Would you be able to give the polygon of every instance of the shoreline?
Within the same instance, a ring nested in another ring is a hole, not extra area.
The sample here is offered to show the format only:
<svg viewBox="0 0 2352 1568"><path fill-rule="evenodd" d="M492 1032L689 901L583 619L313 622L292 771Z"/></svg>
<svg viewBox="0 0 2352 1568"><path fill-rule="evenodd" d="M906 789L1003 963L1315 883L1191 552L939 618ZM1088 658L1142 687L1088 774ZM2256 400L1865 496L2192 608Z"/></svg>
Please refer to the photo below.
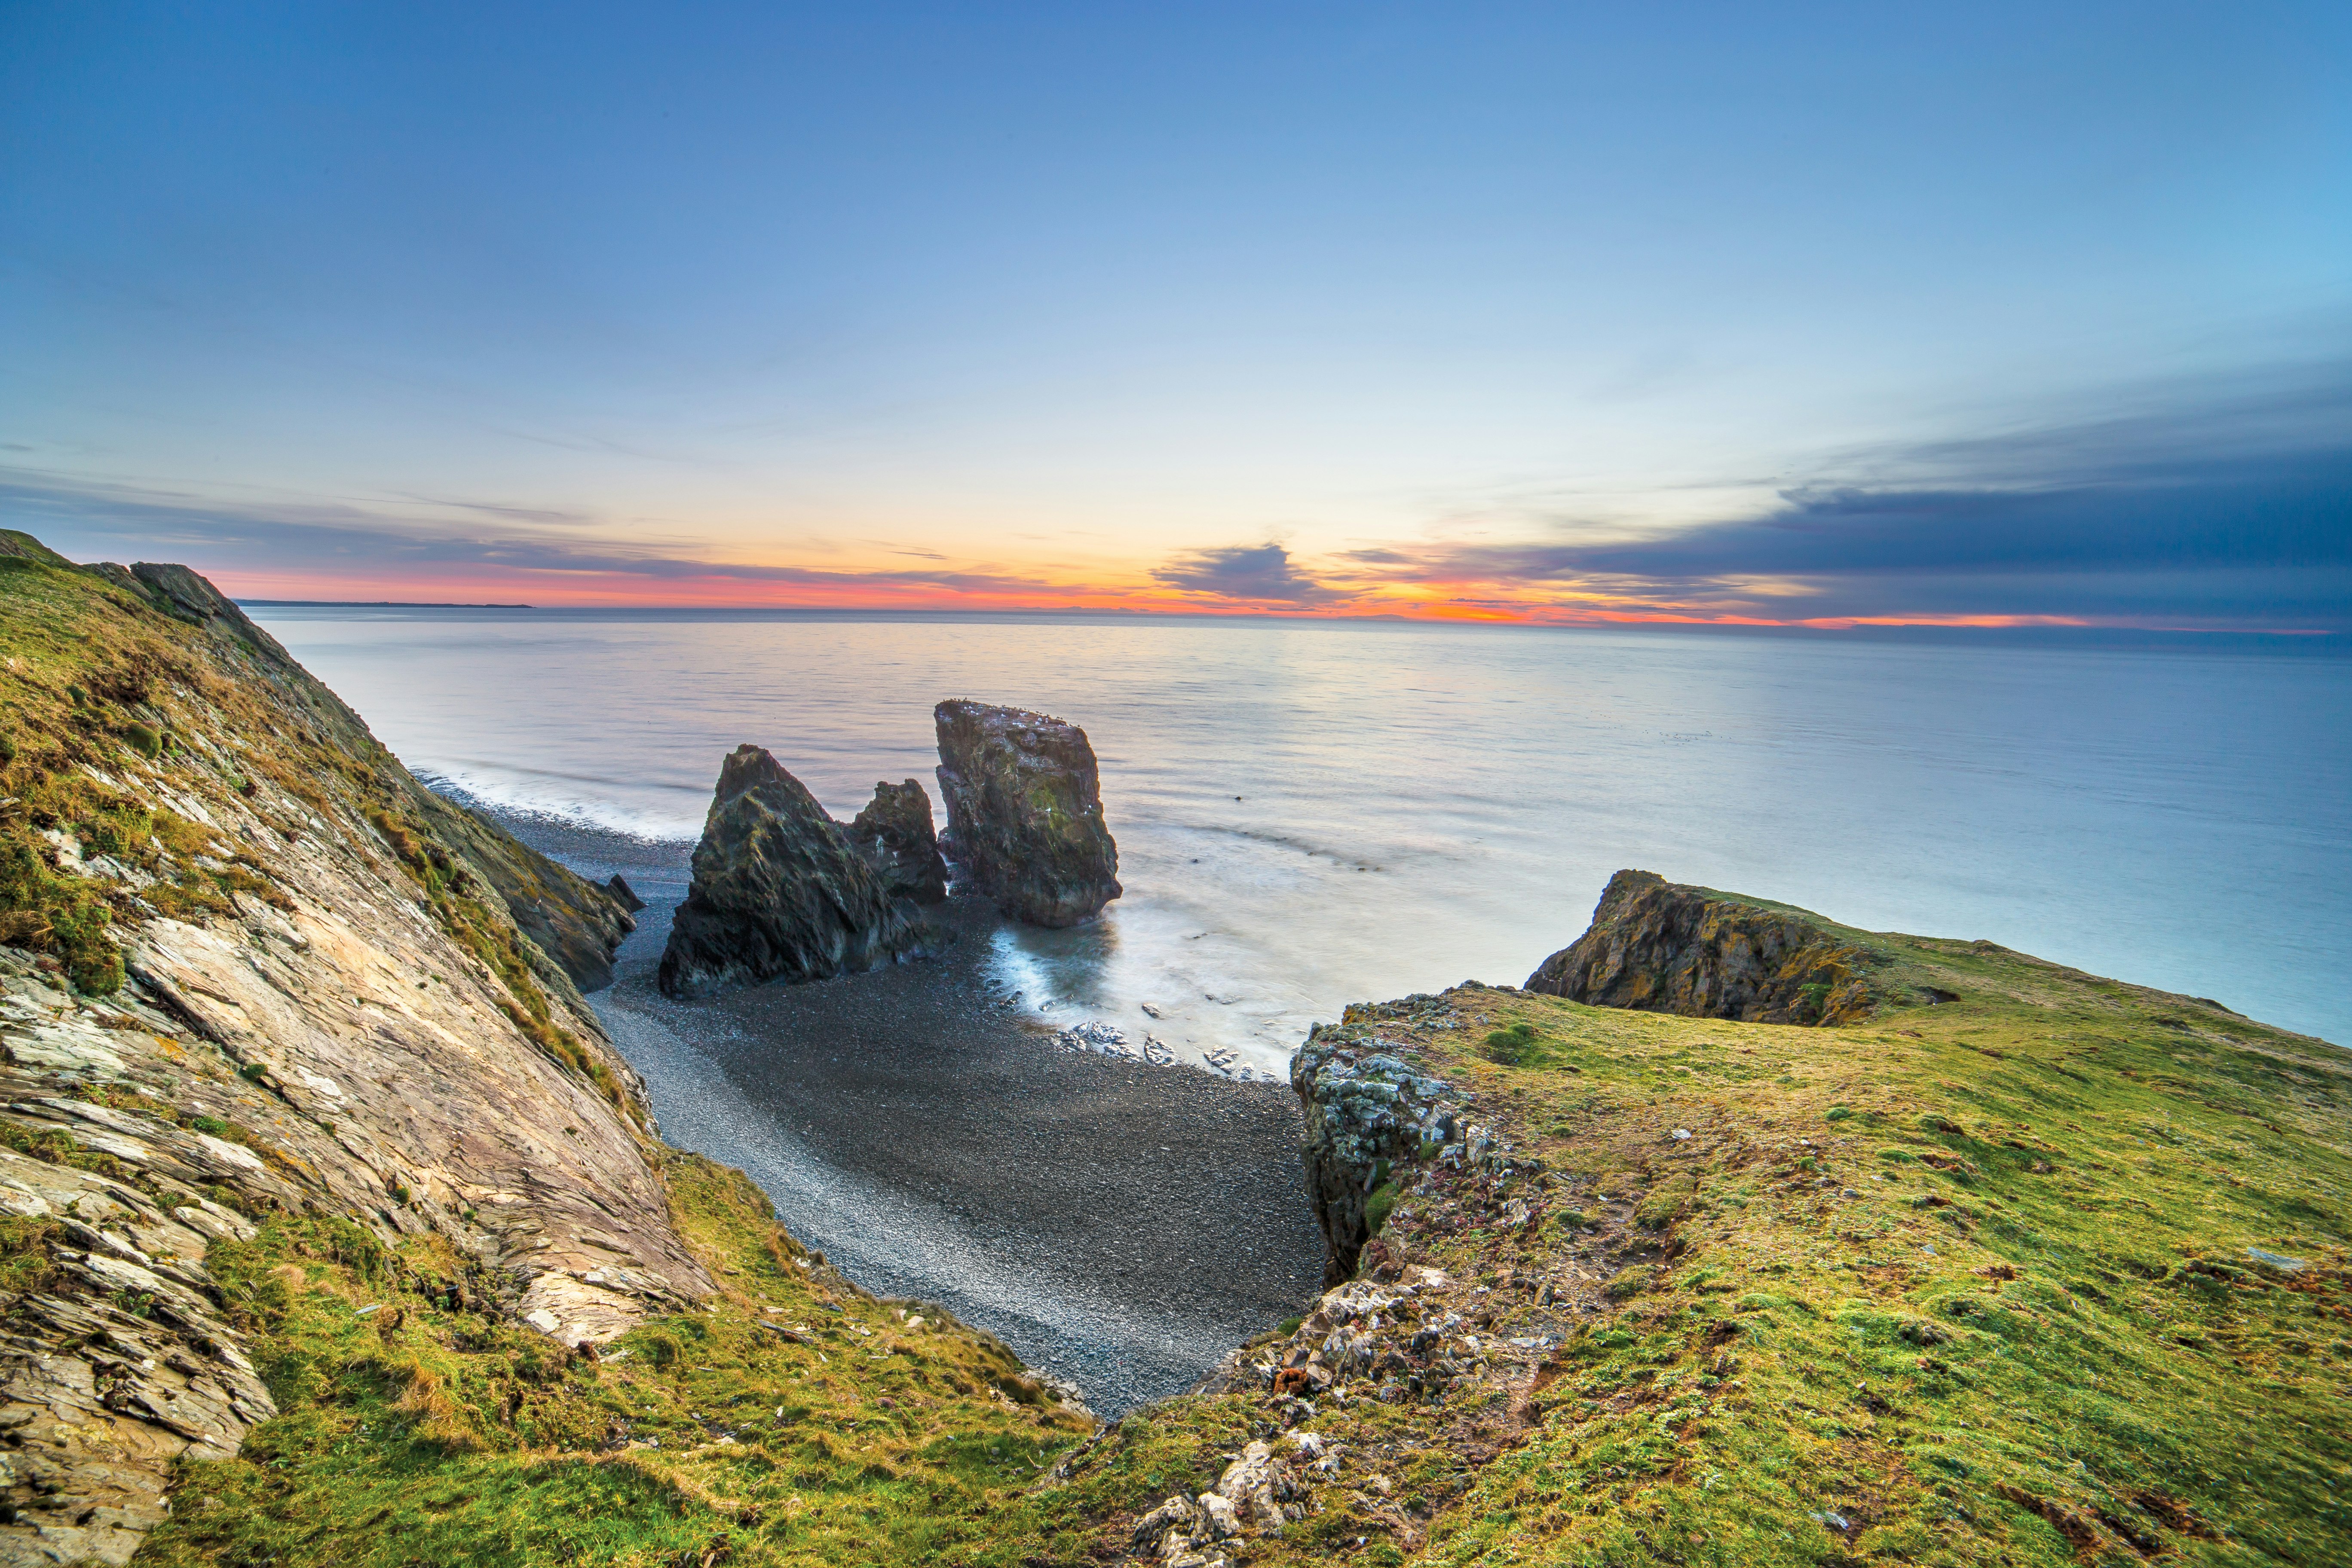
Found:
<svg viewBox="0 0 2352 1568"><path fill-rule="evenodd" d="M787 1228L869 1291L932 1301L1002 1338L1032 1365L1075 1383L1105 1417L1188 1390L1234 1346L1299 1310L1319 1290L1323 1245L1299 1174L1299 1108L1286 1083L1227 1079L1201 1069L1069 1052L998 1005L984 984L982 960L1003 918L981 901L955 896L931 914L951 939L931 957L830 982L737 988L693 1004L663 998L652 984L672 911L687 891L690 848L544 818L487 812L524 843L600 881L618 870L647 904L615 957L615 983L588 998L621 1051L644 1078L666 1141L746 1170L769 1195Z"/></svg>

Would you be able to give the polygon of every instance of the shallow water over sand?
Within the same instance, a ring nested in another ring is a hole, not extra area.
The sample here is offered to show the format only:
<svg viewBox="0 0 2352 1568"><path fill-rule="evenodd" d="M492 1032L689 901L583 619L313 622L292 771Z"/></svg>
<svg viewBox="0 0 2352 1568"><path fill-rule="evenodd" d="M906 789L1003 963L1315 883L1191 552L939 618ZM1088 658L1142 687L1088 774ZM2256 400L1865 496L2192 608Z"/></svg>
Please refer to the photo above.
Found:
<svg viewBox="0 0 2352 1568"><path fill-rule="evenodd" d="M1277 1072L1308 1025L1347 1003L1477 979L1515 983L1581 931L1608 873L1625 865L1801 904L1856 925L1990 940L2103 973L2215 999L2283 1026L2352 1041L2352 661L2332 658L1367 624L717 613L269 610L263 623L361 711L403 760L497 804L671 838L695 836L722 753L744 740L768 746L839 816L854 813L878 778L933 780L932 702L961 695L1051 710L1085 725L1097 751L1127 894L1101 921L1068 932L1010 931L995 939L986 979L1061 1023L1098 1016L1192 1052L1224 1044L1258 1069Z"/></svg>

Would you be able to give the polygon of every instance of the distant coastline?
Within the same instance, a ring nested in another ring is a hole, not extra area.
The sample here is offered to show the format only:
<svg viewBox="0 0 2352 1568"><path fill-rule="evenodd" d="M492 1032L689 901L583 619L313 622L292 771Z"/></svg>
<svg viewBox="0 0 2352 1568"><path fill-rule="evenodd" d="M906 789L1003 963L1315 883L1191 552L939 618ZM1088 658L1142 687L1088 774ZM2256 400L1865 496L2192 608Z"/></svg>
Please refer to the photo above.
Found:
<svg viewBox="0 0 2352 1568"><path fill-rule="evenodd" d="M458 603L444 602L303 600L238 598L232 601L242 607L429 608L526 610L535 608L532 605L511 603Z"/></svg>

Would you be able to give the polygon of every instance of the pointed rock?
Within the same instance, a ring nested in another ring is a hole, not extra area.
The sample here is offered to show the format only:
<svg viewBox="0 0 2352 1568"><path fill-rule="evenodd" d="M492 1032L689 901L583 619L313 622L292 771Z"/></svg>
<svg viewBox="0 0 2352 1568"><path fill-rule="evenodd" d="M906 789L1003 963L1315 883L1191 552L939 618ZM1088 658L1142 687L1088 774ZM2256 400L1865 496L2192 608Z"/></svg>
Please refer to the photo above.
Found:
<svg viewBox="0 0 2352 1568"><path fill-rule="evenodd" d="M946 898L946 869L934 832L931 802L919 782L910 778L898 785L877 782L873 801L847 826L847 837L865 850L881 873L893 896L924 904L936 903Z"/></svg>
<svg viewBox="0 0 2352 1568"><path fill-rule="evenodd" d="M919 931L895 905L880 875L808 792L764 750L747 743L726 758L702 837L693 857L692 886L676 915L657 975L660 990L672 997L693 996L726 984L815 980L866 970L919 951Z"/></svg>
<svg viewBox="0 0 2352 1568"><path fill-rule="evenodd" d="M1118 850L1103 819L1097 762L1083 729L1064 721L1020 710L951 699L935 709L941 764L937 771L948 816L947 856L1008 915L1038 925L1065 928L1097 912L1123 891L1116 878Z"/></svg>

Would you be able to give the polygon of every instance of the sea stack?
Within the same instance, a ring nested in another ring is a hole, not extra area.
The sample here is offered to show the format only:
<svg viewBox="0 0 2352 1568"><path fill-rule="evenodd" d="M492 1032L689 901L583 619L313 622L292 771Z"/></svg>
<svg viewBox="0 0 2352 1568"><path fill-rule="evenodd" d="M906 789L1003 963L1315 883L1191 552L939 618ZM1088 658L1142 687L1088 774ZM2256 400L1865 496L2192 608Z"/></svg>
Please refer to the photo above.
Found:
<svg viewBox="0 0 2352 1568"><path fill-rule="evenodd" d="M1082 728L1042 714L962 700L940 702L935 712L941 763L937 772L947 812L946 854L1007 916L1055 929L1074 925L1120 896L1115 843L1103 820L1097 760Z"/></svg>
<svg viewBox="0 0 2352 1568"><path fill-rule="evenodd" d="M1653 872L1627 869L1612 876L1588 930L1574 944L1551 955L1529 977L1524 989L1594 1005L1765 1023L1837 1026L1867 1017L1880 998L1864 973L1884 962L1878 955L1806 911L1667 881Z"/></svg>
<svg viewBox="0 0 2352 1568"><path fill-rule="evenodd" d="M919 780L909 779L898 785L877 781L873 800L847 826L847 837L868 854L892 895L920 904L937 903L946 898L946 869L934 831L931 801Z"/></svg>
<svg viewBox="0 0 2352 1568"><path fill-rule="evenodd" d="M816 980L872 968L918 951L920 933L894 900L881 875L805 789L764 750L746 743L727 757L693 861L690 891L677 911L657 975L659 988L673 998L696 995L725 984Z"/></svg>

